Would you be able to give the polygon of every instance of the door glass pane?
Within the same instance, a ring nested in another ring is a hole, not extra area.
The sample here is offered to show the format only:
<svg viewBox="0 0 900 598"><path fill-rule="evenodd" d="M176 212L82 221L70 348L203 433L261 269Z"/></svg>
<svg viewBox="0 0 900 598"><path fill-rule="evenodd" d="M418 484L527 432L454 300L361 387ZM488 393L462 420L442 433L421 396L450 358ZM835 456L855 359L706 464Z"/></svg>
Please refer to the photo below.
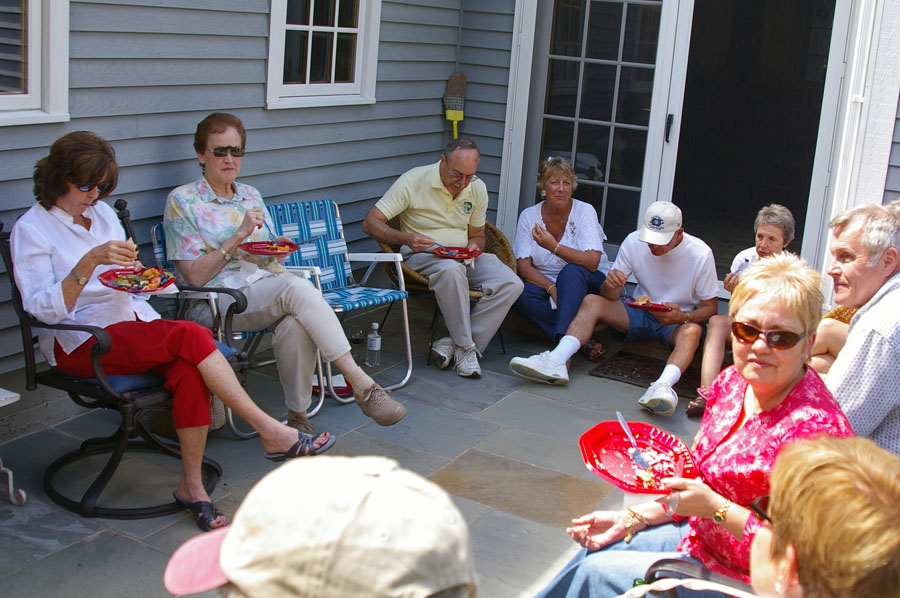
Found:
<svg viewBox="0 0 900 598"><path fill-rule="evenodd" d="M21 94L26 93L27 71L27 2L23 0L0 0L0 94Z"/></svg>
<svg viewBox="0 0 900 598"><path fill-rule="evenodd" d="M550 52L551 54L565 56L581 56L584 16L584 0L557 0L555 7Z"/></svg>
<svg viewBox="0 0 900 598"><path fill-rule="evenodd" d="M659 33L661 6L657 5L653 6L628 4L627 11L622 60L628 62L637 62L655 65Z"/></svg>
<svg viewBox="0 0 900 598"><path fill-rule="evenodd" d="M683 208L685 230L703 238L713 249L720 278L728 272L734 254L754 244L754 218L761 207L770 203L782 204L792 212L799 234L804 228L824 87L824 78L835 4L834 0L761 1L696 0L695 5L672 200ZM796 253L802 249L800 237L787 247Z"/></svg>
<svg viewBox="0 0 900 598"><path fill-rule="evenodd" d="M573 162L579 186L574 196L580 198L589 197L595 207L611 243L616 244L637 227L641 180L643 169L661 6L659 2L620 0L555 0L545 102L541 156L555 155ZM612 199L628 205L611 207L607 205ZM581 43L582 33L587 30L587 43ZM628 220L614 222L610 218Z"/></svg>
<svg viewBox="0 0 900 598"><path fill-rule="evenodd" d="M284 83L306 83L307 45L308 33L305 31L295 31L287 30L285 34Z"/></svg>
<svg viewBox="0 0 900 598"><path fill-rule="evenodd" d="M303 25L309 25L309 8L310 0L288 0L287 5L287 15L286 24Z"/></svg>
<svg viewBox="0 0 900 598"><path fill-rule="evenodd" d="M312 45L310 61L310 83L329 83L331 78L331 61L333 37L333 33L321 32L313 32L312 37Z"/></svg>
<svg viewBox="0 0 900 598"><path fill-rule="evenodd" d="M612 118L612 108L614 101L616 70L616 65L592 64L584 64L584 81L582 87L580 114L581 118L610 122Z"/></svg>
<svg viewBox="0 0 900 598"><path fill-rule="evenodd" d="M617 2L591 2L586 58L616 60L619 52L619 40L624 4Z"/></svg>
<svg viewBox="0 0 900 598"><path fill-rule="evenodd" d="M566 60L550 60L548 72L547 94L545 112L551 114L562 116L575 116L580 63L576 61Z"/></svg>

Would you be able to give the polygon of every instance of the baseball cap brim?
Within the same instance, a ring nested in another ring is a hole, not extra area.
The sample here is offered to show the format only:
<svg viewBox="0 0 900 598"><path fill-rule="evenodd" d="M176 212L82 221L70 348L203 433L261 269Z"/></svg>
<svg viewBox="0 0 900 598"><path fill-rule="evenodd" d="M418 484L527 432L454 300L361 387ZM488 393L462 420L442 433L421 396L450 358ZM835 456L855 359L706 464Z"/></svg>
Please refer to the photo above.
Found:
<svg viewBox="0 0 900 598"><path fill-rule="evenodd" d="M665 245L669 243L677 231L665 232L654 231L642 226L639 235L639 239L640 241L656 245Z"/></svg>
<svg viewBox="0 0 900 598"><path fill-rule="evenodd" d="M230 527L226 526L197 536L187 541L178 548L169 560L164 575L164 585L169 592L176 595L197 594L220 587L229 581L222 570L219 563L220 548Z"/></svg>

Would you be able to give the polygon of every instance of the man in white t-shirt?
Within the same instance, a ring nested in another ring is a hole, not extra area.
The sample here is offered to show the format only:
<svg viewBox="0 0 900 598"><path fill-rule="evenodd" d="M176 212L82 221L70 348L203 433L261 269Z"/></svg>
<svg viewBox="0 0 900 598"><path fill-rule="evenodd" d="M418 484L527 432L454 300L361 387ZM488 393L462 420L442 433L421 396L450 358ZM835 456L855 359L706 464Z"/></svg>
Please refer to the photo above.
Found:
<svg viewBox="0 0 900 598"><path fill-rule="evenodd" d="M690 363L702 339L704 323L717 311L718 283L712 251L703 241L683 231L681 210L671 202L655 202L647 208L641 229L628 235L620 247L616 260L598 295L587 295L577 315L555 349L527 358L514 358L510 363L511 370L523 379L549 384L566 384L568 380L567 362L590 337L597 323L604 321L622 341L657 340L667 343L673 350L661 375L638 401L642 407L656 414L671 415L677 406L677 396L672 387ZM628 306L619 299L625 284L632 272L637 280L636 295L641 299L645 297L652 303L665 305L669 309L651 310Z"/></svg>

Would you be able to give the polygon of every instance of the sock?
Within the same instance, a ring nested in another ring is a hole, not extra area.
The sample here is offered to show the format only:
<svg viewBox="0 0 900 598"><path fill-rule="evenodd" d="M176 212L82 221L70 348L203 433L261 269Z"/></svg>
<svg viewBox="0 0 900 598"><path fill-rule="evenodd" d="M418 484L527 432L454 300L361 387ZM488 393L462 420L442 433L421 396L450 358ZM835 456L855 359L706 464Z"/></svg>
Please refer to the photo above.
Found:
<svg viewBox="0 0 900 598"><path fill-rule="evenodd" d="M342 372L346 380L355 391L363 392L375 384L373 379L360 367L357 365L353 371L349 372Z"/></svg>
<svg viewBox="0 0 900 598"><path fill-rule="evenodd" d="M664 369L657 382L663 382L671 387L678 382L682 374L681 370L675 364L667 364Z"/></svg>
<svg viewBox="0 0 900 598"><path fill-rule="evenodd" d="M565 364L580 348L582 344L577 338L571 335L565 335L560 340L556 348L551 351L549 355L550 359L560 364Z"/></svg>

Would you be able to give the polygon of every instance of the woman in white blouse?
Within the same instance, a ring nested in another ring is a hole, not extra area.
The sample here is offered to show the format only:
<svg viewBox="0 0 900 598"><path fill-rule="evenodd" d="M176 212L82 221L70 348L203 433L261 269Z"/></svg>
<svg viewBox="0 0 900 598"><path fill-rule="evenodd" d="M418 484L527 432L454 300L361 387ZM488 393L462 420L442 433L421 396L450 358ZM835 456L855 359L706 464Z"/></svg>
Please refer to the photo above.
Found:
<svg viewBox="0 0 900 598"><path fill-rule="evenodd" d="M555 342L565 333L585 297L588 293L598 293L608 270L608 263L603 255L604 234L595 210L590 204L572 198L572 193L577 185L572 164L559 157L554 157L540 162L537 186L543 201L523 211L519 217L514 248L519 275L524 279L524 290L515 304L516 309Z"/></svg>
<svg viewBox="0 0 900 598"><path fill-rule="evenodd" d="M15 278L26 310L44 323L92 325L104 328L110 336L113 349L99 357L106 375L126 375L154 371L164 378L166 387L174 394L173 416L182 456L182 478L174 493L175 500L191 511L198 526L205 531L227 525L226 518L211 502L201 480L201 464L210 417L209 400L211 391L258 431L268 458L275 460L322 453L335 442L327 433L313 435L285 426L261 411L242 388L229 364L213 342L210 331L192 322L163 320L142 295L113 290L99 283L98 275L113 268L139 268L133 242L127 239L113 209L100 200L111 194L117 183L118 169L111 145L93 133L82 131L67 134L52 144L49 155L37 162L33 175L36 203L17 221L10 236ZM90 357L95 338L84 332L42 329L38 343L49 365L75 377L94 377Z"/></svg>

